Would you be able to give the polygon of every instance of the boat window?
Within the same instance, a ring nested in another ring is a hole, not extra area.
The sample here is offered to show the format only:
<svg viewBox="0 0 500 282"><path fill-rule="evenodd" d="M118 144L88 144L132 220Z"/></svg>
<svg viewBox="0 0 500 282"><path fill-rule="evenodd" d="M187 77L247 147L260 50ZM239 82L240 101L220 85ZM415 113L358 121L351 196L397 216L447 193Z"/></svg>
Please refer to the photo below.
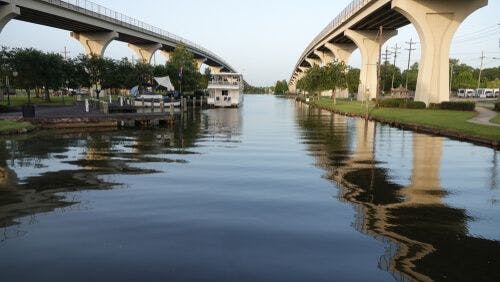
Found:
<svg viewBox="0 0 500 282"><path fill-rule="evenodd" d="M223 90L222 92L222 96L228 96L228 90Z"/></svg>

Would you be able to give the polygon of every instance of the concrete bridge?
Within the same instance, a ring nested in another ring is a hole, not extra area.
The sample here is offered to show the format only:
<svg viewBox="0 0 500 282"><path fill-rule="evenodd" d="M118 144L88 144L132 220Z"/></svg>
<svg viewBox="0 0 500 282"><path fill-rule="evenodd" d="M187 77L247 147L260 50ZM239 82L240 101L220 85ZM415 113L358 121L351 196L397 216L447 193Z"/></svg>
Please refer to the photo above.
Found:
<svg viewBox="0 0 500 282"><path fill-rule="evenodd" d="M13 19L52 27L70 31L70 35L81 43L85 49L86 54L91 54L103 56L106 48L113 40L126 42L142 62L149 63L154 53L159 50L168 60L171 53L177 45L184 44L189 51L193 53L199 67L203 64L209 65L213 73L226 72L237 72L230 65L221 58L203 47L163 30L122 14L111 10L89 1L82 0L0 0L0 32L7 23Z"/></svg>
<svg viewBox="0 0 500 282"><path fill-rule="evenodd" d="M377 93L377 66L380 55L380 47L390 38L397 35L398 29L409 24L413 24L419 35L421 47L421 54L415 100L427 103L437 103L449 100L449 53L453 36L460 25L468 16L478 9L487 5L489 0L355 0L346 8L325 28L316 36L303 53L297 63L289 81L289 86L292 92L296 92L296 83L303 77L305 72L314 65L324 65L336 59L347 64L352 53L357 49L361 51L362 62L358 95L358 100L363 100L375 98ZM384 28L380 37L380 27Z"/></svg>

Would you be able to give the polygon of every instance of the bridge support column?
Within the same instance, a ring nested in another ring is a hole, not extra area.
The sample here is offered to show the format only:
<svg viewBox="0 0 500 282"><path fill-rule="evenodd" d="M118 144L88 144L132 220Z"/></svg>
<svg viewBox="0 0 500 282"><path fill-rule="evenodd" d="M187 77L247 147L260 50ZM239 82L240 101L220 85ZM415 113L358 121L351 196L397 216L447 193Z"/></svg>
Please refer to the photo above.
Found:
<svg viewBox="0 0 500 282"><path fill-rule="evenodd" d="M104 56L105 50L110 43L119 36L117 32L113 31L111 32L93 32L83 33L71 32L70 36L79 41L84 47L87 55L93 55L101 57Z"/></svg>
<svg viewBox="0 0 500 282"><path fill-rule="evenodd" d="M165 58L167 62L170 61L171 53L170 51L160 50L161 55L165 57L163 58Z"/></svg>
<svg viewBox="0 0 500 282"><path fill-rule="evenodd" d="M331 51L334 56L338 61L343 62L347 65L352 54L357 48L356 44L350 44L344 43L338 44L326 43L325 46L327 48Z"/></svg>
<svg viewBox="0 0 500 282"><path fill-rule="evenodd" d="M154 43L156 44L138 45L132 44L128 44L129 48L131 48L137 55L142 63L146 63L146 64L150 63L152 57L154 53L162 47L163 46L159 43Z"/></svg>
<svg viewBox="0 0 500 282"><path fill-rule="evenodd" d="M332 52L328 51L323 51L315 50L314 53L316 55L320 58L321 62L321 66L324 66L328 64L333 62L334 58L334 56Z"/></svg>
<svg viewBox="0 0 500 282"><path fill-rule="evenodd" d="M198 70L200 70L203 63L204 63L208 60L205 58L197 58L196 60L195 58L196 64L196 66Z"/></svg>
<svg viewBox="0 0 500 282"><path fill-rule="evenodd" d="M380 54L380 41L383 45L388 39L398 34L396 30L390 30L384 31L382 40L378 37L379 31L362 31L346 30L345 35L355 42L355 43L361 52L362 60L362 65L360 75L360 84L358 90L358 101L364 101L376 98L378 81L377 83L377 66Z"/></svg>
<svg viewBox="0 0 500 282"><path fill-rule="evenodd" d="M306 58L305 61L307 61L310 65L312 68L315 64L316 65L320 66L321 64L321 60L310 58Z"/></svg>
<svg viewBox="0 0 500 282"><path fill-rule="evenodd" d="M13 4L7 4L9 5L0 6L0 32L1 32L7 23L12 19L20 15L20 8L16 6Z"/></svg>
<svg viewBox="0 0 500 282"><path fill-rule="evenodd" d="M221 66L209 66L210 69L212 74L220 74L222 71L223 67Z"/></svg>
<svg viewBox="0 0 500 282"><path fill-rule="evenodd" d="M415 100L427 103L438 103L449 100L449 53L452 39L456 31L465 18L478 9L487 5L488 0L463 0L443 1L421 0L392 0L392 7L410 20L415 27L419 35L421 44L421 60L419 66L419 72Z"/></svg>

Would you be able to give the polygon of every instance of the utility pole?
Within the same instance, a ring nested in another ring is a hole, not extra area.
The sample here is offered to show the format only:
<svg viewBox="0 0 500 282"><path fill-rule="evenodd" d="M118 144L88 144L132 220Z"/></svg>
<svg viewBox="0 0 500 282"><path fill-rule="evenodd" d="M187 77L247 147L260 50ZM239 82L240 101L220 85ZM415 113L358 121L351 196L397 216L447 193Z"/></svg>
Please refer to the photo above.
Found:
<svg viewBox="0 0 500 282"><path fill-rule="evenodd" d="M452 85L453 81L454 69L454 65L452 62L450 65L450 89L449 91L451 96L452 92Z"/></svg>
<svg viewBox="0 0 500 282"><path fill-rule="evenodd" d="M408 77L410 68L411 58L411 53L417 49L413 48L412 48L414 44L417 44L411 40L413 39L411 37L410 42L407 42L405 43L409 45L409 47L410 48L404 49L408 51L408 61L406 75L406 82L405 87L408 91Z"/></svg>
<svg viewBox="0 0 500 282"><path fill-rule="evenodd" d="M394 66L392 79L391 86L391 90L394 89L395 73L396 69L396 65L397 57L400 52L399 53L399 49L401 49L401 46L400 48L396 42L395 48L394 46L393 49L394 59L393 68Z"/></svg>
<svg viewBox="0 0 500 282"><path fill-rule="evenodd" d="M481 88L481 80L482 74L484 63L485 56L484 55L484 51L481 52L481 58L480 56L481 61L480 70L479 72L478 85L477 89Z"/></svg>
<svg viewBox="0 0 500 282"><path fill-rule="evenodd" d="M71 52L67 50L67 47L65 46L63 51L61 53L63 56L66 61L68 57L68 56Z"/></svg>
<svg viewBox="0 0 500 282"><path fill-rule="evenodd" d="M389 58L390 54L389 49L387 45L385 50L384 57L384 65L388 64L389 60ZM384 83L382 83L382 91L385 91L385 80L384 78Z"/></svg>
<svg viewBox="0 0 500 282"><path fill-rule="evenodd" d="M377 83L377 87L376 92L377 90L376 100L377 106L381 95L381 65L382 53L383 33L383 26L380 26L379 29L379 51L378 66L378 70L377 77L378 75Z"/></svg>

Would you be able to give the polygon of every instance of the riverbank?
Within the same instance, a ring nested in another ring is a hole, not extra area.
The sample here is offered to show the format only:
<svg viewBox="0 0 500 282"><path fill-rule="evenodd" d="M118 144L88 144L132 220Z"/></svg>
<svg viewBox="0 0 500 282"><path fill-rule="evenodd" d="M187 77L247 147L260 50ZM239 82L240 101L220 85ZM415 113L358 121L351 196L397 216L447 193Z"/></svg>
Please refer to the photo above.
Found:
<svg viewBox="0 0 500 282"><path fill-rule="evenodd" d="M443 136L464 141L500 148L500 127L474 124L467 121L475 117L478 113L470 112L424 109L376 108L371 104L368 110L368 118L374 121L409 130ZM343 115L361 117L366 117L366 106L359 102L353 101L338 100L337 105L333 105L333 101L327 97L319 100L307 102L301 100L306 104Z"/></svg>
<svg viewBox="0 0 500 282"><path fill-rule="evenodd" d="M29 122L20 121L4 120L0 120L0 135L9 135L22 134L30 132L36 129L37 127Z"/></svg>

